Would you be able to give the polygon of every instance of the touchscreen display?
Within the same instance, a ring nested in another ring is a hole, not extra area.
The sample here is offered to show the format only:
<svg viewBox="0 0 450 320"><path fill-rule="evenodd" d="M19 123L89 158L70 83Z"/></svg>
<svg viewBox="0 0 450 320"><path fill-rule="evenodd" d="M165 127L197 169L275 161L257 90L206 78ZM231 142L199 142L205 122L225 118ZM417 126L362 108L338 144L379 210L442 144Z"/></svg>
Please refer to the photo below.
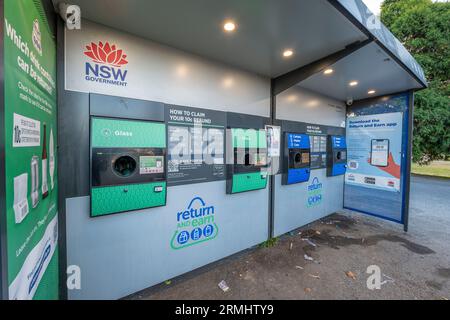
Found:
<svg viewBox="0 0 450 320"><path fill-rule="evenodd" d="M150 174L163 173L164 171L164 157L162 156L141 156L139 157L140 169L140 173L141 175L146 174Z"/></svg>

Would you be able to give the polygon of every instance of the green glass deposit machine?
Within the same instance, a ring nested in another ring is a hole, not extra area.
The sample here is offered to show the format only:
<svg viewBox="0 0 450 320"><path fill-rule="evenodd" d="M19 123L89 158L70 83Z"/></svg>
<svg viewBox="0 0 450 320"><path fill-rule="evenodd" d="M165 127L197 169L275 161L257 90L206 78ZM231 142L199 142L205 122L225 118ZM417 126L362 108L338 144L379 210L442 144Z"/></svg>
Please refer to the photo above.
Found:
<svg viewBox="0 0 450 320"><path fill-rule="evenodd" d="M263 129L252 129L230 128L228 134L229 136L228 143L231 143L231 148L227 149L232 152L233 160L232 164L227 166L227 193L231 194L267 188L267 146L266 131Z"/></svg>
<svg viewBox="0 0 450 320"><path fill-rule="evenodd" d="M165 167L166 147L166 133L165 124L160 122L129 120L94 117L91 120L91 217L166 205L166 171Z"/></svg>

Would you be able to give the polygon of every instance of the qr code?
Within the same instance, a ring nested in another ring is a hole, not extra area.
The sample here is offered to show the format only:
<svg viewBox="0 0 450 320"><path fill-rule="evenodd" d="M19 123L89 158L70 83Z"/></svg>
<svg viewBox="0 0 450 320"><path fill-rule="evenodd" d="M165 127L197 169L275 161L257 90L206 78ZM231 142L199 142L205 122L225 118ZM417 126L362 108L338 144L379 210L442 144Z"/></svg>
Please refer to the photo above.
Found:
<svg viewBox="0 0 450 320"><path fill-rule="evenodd" d="M179 172L179 165L178 161L174 160L169 160L168 163L168 172Z"/></svg>

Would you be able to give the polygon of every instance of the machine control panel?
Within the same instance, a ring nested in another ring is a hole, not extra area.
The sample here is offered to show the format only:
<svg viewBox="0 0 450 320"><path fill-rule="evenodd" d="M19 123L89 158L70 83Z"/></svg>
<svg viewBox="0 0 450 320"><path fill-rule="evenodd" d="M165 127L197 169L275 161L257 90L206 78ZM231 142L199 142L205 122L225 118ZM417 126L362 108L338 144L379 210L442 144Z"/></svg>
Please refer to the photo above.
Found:
<svg viewBox="0 0 450 320"><path fill-rule="evenodd" d="M347 148L345 136L337 136L331 135L327 137L329 138L328 145L327 170L327 176L336 176L345 174L347 165Z"/></svg>
<svg viewBox="0 0 450 320"><path fill-rule="evenodd" d="M308 181L310 176L311 156L310 138L307 134L291 133L285 132L285 167L286 169L283 175L283 184L285 185L299 183Z"/></svg>
<svg viewBox="0 0 450 320"><path fill-rule="evenodd" d="M166 149L166 141L165 124L158 122L116 119L93 117L91 123L91 216L98 216L165 205L166 201L166 171L165 167Z"/></svg>
<svg viewBox="0 0 450 320"><path fill-rule="evenodd" d="M230 142L233 155L233 163L227 166L227 193L231 194L267 188L267 171L266 169L268 160L266 131L263 129L249 129L233 128L229 130L228 144Z"/></svg>

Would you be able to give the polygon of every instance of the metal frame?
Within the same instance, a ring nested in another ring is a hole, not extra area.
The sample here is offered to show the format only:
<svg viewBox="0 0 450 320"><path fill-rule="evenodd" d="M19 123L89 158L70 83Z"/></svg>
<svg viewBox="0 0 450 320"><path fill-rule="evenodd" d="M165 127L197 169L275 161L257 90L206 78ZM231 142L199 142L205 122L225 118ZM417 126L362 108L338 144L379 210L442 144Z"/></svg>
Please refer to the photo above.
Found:
<svg viewBox="0 0 450 320"><path fill-rule="evenodd" d="M8 281L7 277L8 273L7 262L7 253L6 220L6 190L5 167L5 134L4 130L0 130L0 300L4 299L8 299ZM0 122L3 126L5 122L4 115L4 42L4 28L0 28ZM0 0L0 20L4 21L4 1Z"/></svg>
<svg viewBox="0 0 450 320"><path fill-rule="evenodd" d="M59 298L65 300L68 298L68 289L66 284L67 274L67 251L66 228L66 204L64 196L66 192L66 187L62 181L65 175L62 167L58 165L58 216L58 243L59 287ZM58 143L62 135L62 131L60 127L61 115L59 111L59 106L64 103L65 94L64 96L64 70L65 66L64 51L64 45L59 45L64 43L64 24L61 18L58 17L56 22L57 64L57 77L56 81L57 85L57 107L58 105L57 137ZM58 145L58 162L60 158L59 145L59 142Z"/></svg>
<svg viewBox="0 0 450 320"><path fill-rule="evenodd" d="M376 43L400 66L412 77L425 89L428 85L422 81L415 73L411 71L407 65L402 61L384 45L381 41L374 37L372 33L357 19L340 3L336 0L328 0L329 3L334 7L350 21L356 27L362 32Z"/></svg>
<svg viewBox="0 0 450 320"><path fill-rule="evenodd" d="M286 90L304 80L317 73L318 73L342 59L373 42L373 37L369 37L369 39L362 41L358 41L354 43L348 45L343 49L306 65L289 72L283 75L277 77L272 80L272 94L276 96L278 94Z"/></svg>
<svg viewBox="0 0 450 320"><path fill-rule="evenodd" d="M271 167L271 173L269 176L269 189L268 214L269 212L268 221L268 239L273 238L274 224L275 215L274 217L275 206L275 176L278 172L275 173ZM275 87L275 79L271 79L270 88L270 124L273 125L276 118L276 94L274 93ZM281 137L281 129L280 131L280 139ZM280 160L277 161L280 163Z"/></svg>
<svg viewBox="0 0 450 320"><path fill-rule="evenodd" d="M404 168L402 168L403 179L402 183L404 188L403 192L401 212L401 220L397 220L362 210L345 207L343 208L359 212L379 218L390 221L402 224L405 232L408 232L409 220L410 183L412 155L413 126L414 112L414 90L407 90L409 91L400 92L374 97L358 100L347 110L347 112L358 106L378 102L382 99L385 98L389 99L401 95L408 95L408 102L406 110L407 114L407 119L403 119L403 124L402 133L406 134L406 140L401 142L406 144L404 164ZM344 195L345 193L345 182L344 184Z"/></svg>
<svg viewBox="0 0 450 320"><path fill-rule="evenodd" d="M412 89L409 93L408 116L408 137L406 155L406 164L405 171L406 169L405 175L406 173L405 180L405 196L404 194L405 203L403 207L403 219L404 231L407 232L409 227L409 215L410 193L411 172L412 156L413 141L414 117L414 92Z"/></svg>

